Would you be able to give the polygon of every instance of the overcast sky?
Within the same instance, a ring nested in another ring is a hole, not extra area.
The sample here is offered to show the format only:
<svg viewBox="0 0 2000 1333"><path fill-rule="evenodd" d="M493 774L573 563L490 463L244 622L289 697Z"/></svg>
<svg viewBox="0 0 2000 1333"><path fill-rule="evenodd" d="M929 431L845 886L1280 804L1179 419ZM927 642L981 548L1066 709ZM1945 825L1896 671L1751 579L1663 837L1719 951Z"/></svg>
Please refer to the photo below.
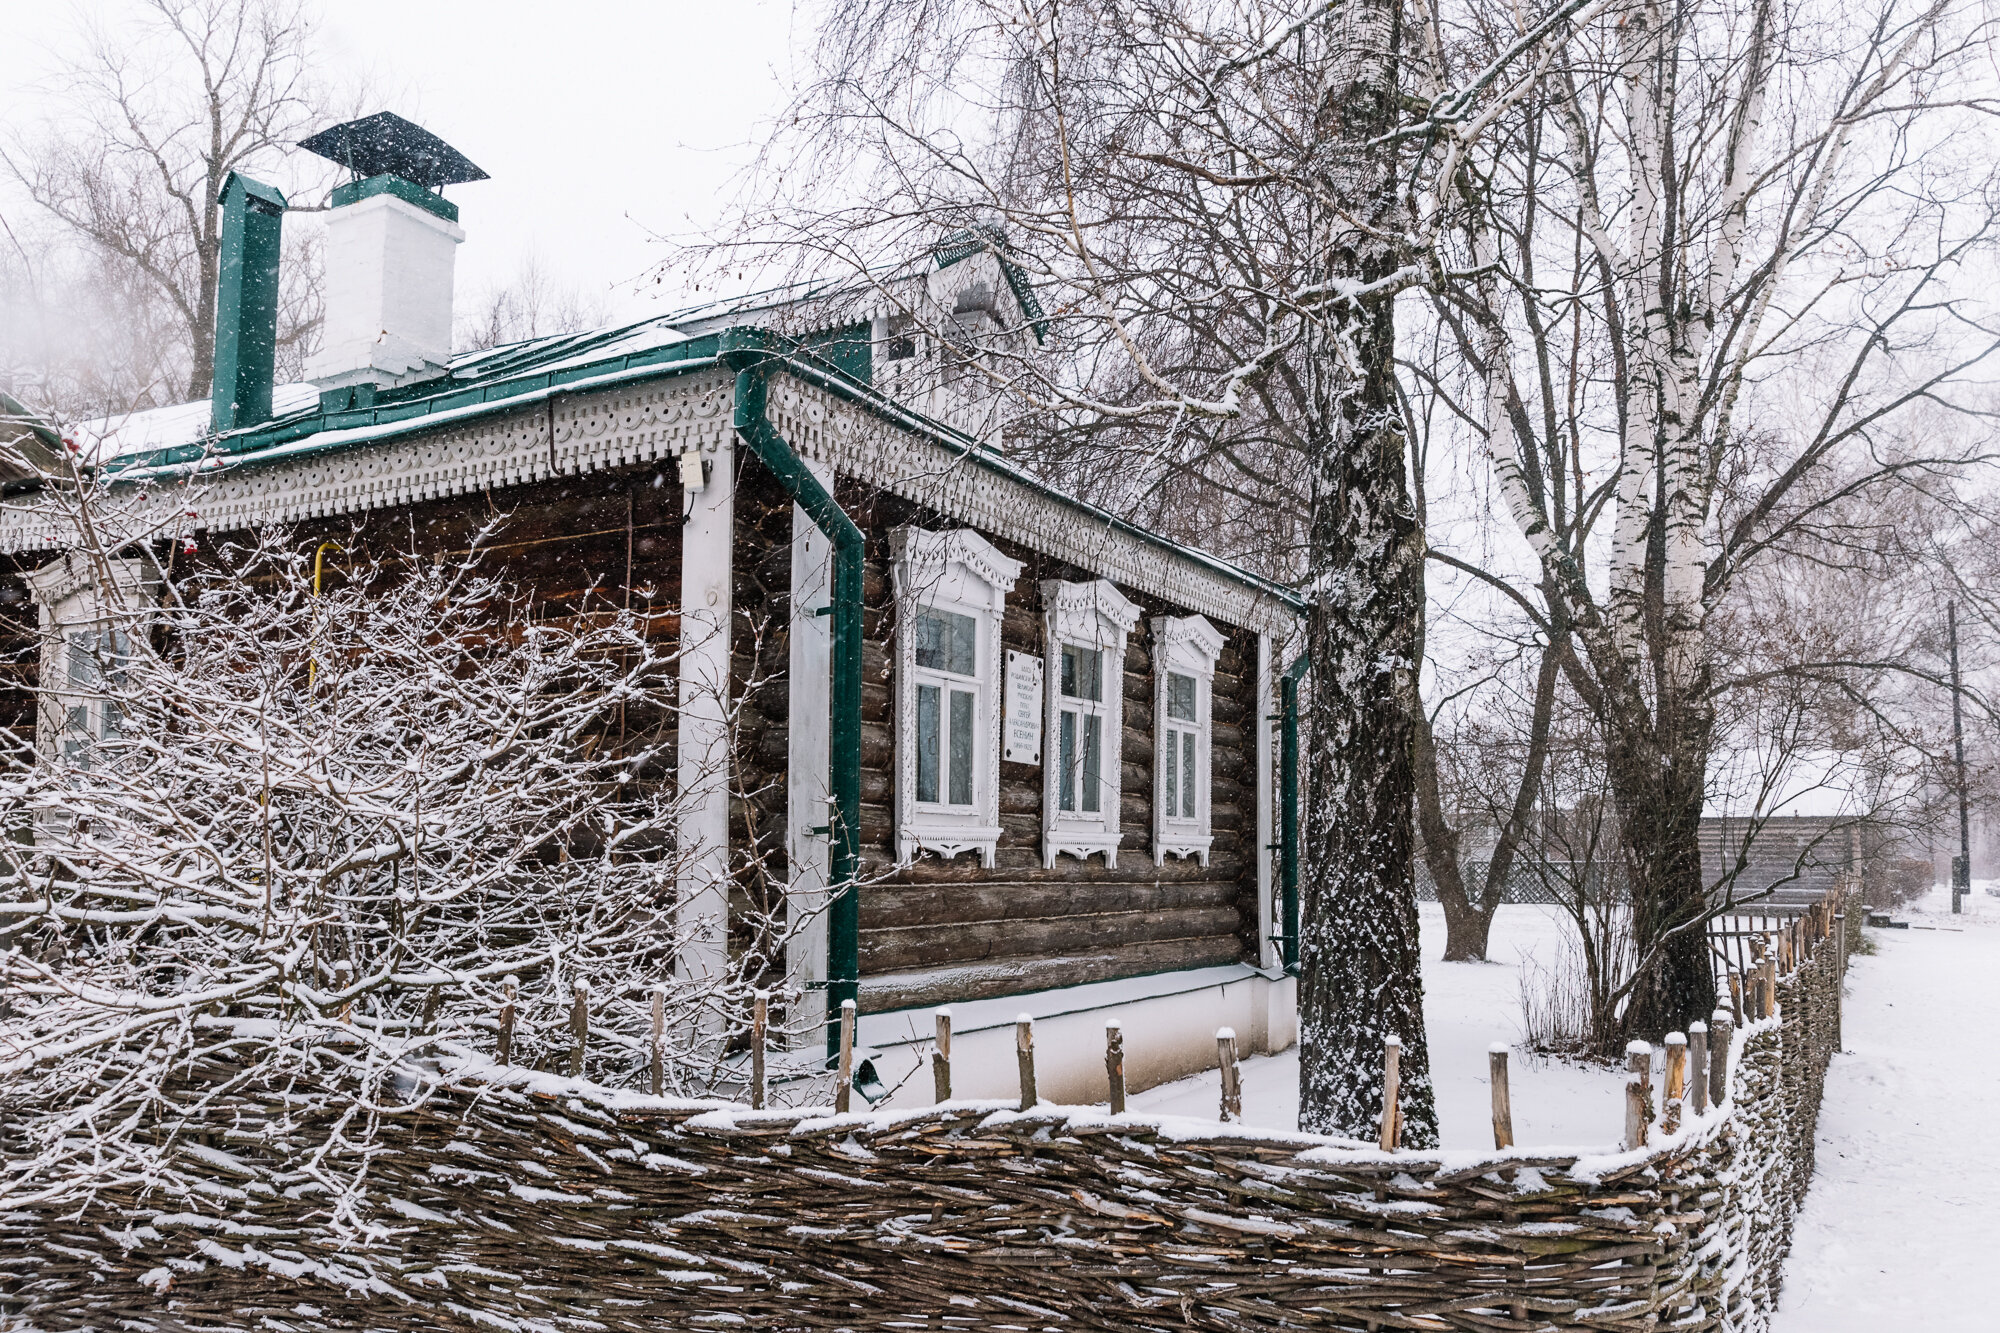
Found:
<svg viewBox="0 0 2000 1333"><path fill-rule="evenodd" d="M618 2L614 0L326 0L322 47L335 78L365 75L385 93L380 107L407 116L446 139L491 175L488 182L449 187L468 237L458 254L460 299L509 280L531 253L560 280L608 293L613 317L642 316L660 307L651 293L635 294L631 282L658 257L647 230L679 234L711 223L760 128L784 102L794 15L789 0ZM74 19L70 6L16 3L6 6L7 56L0 59L0 115L34 115L38 93L32 81L47 68L43 44L64 42ZM127 13L123 0L102 0L100 13Z"/></svg>

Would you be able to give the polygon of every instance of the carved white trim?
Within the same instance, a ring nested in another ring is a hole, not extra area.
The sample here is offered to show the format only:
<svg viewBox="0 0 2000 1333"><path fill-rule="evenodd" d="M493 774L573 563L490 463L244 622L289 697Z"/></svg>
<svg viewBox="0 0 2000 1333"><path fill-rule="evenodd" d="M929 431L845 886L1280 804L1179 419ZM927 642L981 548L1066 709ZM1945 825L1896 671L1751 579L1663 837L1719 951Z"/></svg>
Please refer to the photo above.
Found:
<svg viewBox="0 0 2000 1333"><path fill-rule="evenodd" d="M135 478L149 493L126 522L136 534L191 512L187 527L217 531L354 513L592 471L666 460L690 449L712 454L731 431L732 375L719 367L678 373L633 372L629 383L545 391L495 415L479 407L315 436L229 466L215 465L190 484L178 469ZM1287 604L1196 552L1144 539L1100 513L1050 493L1003 458L959 452L928 434L919 422L906 425L790 375L773 375L768 408L774 425L799 454L868 484L915 501L960 522L1231 625L1288 638L1298 618ZM63 518L31 499L0 506L0 551L55 550L75 544Z"/></svg>
<svg viewBox="0 0 2000 1333"><path fill-rule="evenodd" d="M1101 851L1109 868L1115 867L1121 835L1123 677L1126 640L1141 611L1109 581L1073 582L1047 580L1040 585L1044 610L1045 691L1043 789L1044 865L1052 868L1058 856L1067 853L1081 860ZM1061 651L1064 643L1096 648L1104 653L1104 752L1100 776L1101 810L1095 813L1061 811L1057 806L1062 767L1058 740L1063 697L1061 690Z"/></svg>
<svg viewBox="0 0 2000 1333"><path fill-rule="evenodd" d="M898 862L908 865L922 849L949 858L977 849L984 867L993 868L1000 831L998 812L1001 717L999 688L1000 634L1006 599L1023 567L970 528L939 532L907 526L890 531L891 563L896 600L895 650L896 800ZM978 626L975 665L979 750L973 757L974 798L970 814L922 808L916 800L916 682L914 637L908 631L919 608L950 610L970 616Z"/></svg>
<svg viewBox="0 0 2000 1333"><path fill-rule="evenodd" d="M1207 867L1213 841L1211 810L1213 684L1217 663L1227 639L1206 618L1197 615L1184 617L1160 616L1152 618L1154 674L1154 755L1153 833L1155 865L1164 865L1168 856L1195 857ZM1195 817L1191 820L1169 815L1166 806L1166 769L1177 757L1164 754L1161 739L1168 725L1167 698L1169 673L1187 675L1195 681L1196 792Z"/></svg>
<svg viewBox="0 0 2000 1333"><path fill-rule="evenodd" d="M772 380L769 413L781 434L800 454L832 464L838 471L1130 588L1231 624L1284 637L1292 633L1298 617L1284 601L1227 572L1225 566L1186 549L1147 540L1083 506L1048 493L1003 458L960 454L917 431L896 426L884 417L801 380L782 375Z"/></svg>
<svg viewBox="0 0 2000 1333"><path fill-rule="evenodd" d="M732 377L719 370L528 402L499 415L473 416L467 411L331 433L267 451L251 462L213 466L191 481L167 471L136 479L142 489L121 518L133 531L152 531L185 512L186 527L219 531L396 507L472 492L669 459L691 448L712 455L731 435ZM0 507L0 550L59 549L76 541L62 517L31 501Z"/></svg>

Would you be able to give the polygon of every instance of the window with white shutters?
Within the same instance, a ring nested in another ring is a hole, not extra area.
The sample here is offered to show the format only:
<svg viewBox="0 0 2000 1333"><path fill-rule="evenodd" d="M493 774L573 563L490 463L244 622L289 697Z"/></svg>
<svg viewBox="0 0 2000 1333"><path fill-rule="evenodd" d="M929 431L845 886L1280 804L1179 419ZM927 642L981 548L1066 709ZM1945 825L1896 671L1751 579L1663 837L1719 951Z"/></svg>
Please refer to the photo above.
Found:
<svg viewBox="0 0 2000 1333"><path fill-rule="evenodd" d="M1213 840L1210 809L1212 698L1216 666L1225 639L1204 617L1160 617L1152 619L1155 689L1154 855L1156 864L1164 864L1168 856L1195 857L1206 866Z"/></svg>
<svg viewBox="0 0 2000 1333"><path fill-rule="evenodd" d="M1044 763L1044 862L1049 867L1064 853L1083 859L1100 852L1113 867L1120 841L1122 701L1126 640L1139 615L1138 608L1107 581L1076 583L1048 580L1043 585L1047 677L1055 686L1047 691Z"/></svg>
<svg viewBox="0 0 2000 1333"><path fill-rule="evenodd" d="M907 863L923 850L951 858L972 849L991 867L999 834L998 799L1000 651L999 630L1006 597L1021 567L970 529L939 532L910 527L891 532L892 568L897 594L897 834L899 859Z"/></svg>

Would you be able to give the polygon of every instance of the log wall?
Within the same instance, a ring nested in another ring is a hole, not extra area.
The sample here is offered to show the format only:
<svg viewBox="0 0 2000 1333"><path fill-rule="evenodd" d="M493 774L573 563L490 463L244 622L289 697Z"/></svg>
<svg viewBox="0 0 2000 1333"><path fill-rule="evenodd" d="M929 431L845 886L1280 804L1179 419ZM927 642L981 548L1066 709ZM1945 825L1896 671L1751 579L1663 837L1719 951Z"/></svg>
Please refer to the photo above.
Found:
<svg viewBox="0 0 2000 1333"><path fill-rule="evenodd" d="M1228 638L1214 683L1211 807L1215 840L1208 866L1174 857L1156 868L1152 857L1153 667L1147 620L1157 614L1186 614L1187 610L1121 587L1143 614L1128 639L1122 680L1121 825L1124 838L1116 868L1063 854L1052 869L1042 865L1042 767L1001 762L1000 837L993 870L982 868L975 852L948 861L926 852L906 869L894 866L894 601L888 533L902 523L943 529L962 525L901 500L848 485L839 497L867 535L862 837L868 882L862 893L862 1008L870 1012L980 999L1009 993L1255 959L1257 923L1254 744L1256 640L1254 634L1218 624ZM983 533L1024 568L1007 600L1001 649L1044 654L1042 579L1093 580L1099 575Z"/></svg>

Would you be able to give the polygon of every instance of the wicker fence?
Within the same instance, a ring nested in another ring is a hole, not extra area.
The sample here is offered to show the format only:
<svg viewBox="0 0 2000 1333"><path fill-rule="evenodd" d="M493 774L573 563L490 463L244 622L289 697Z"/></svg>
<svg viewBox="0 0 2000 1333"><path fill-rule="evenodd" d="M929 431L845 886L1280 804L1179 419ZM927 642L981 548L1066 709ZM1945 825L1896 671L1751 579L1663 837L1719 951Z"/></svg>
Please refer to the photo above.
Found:
<svg viewBox="0 0 2000 1333"><path fill-rule="evenodd" d="M341 1088L233 1093L207 1141L184 1149L207 1168L206 1188L169 1196L135 1189L82 1207L0 1217L0 1304L36 1329L752 1330L1760 1329L1772 1304L1795 1210L1811 1172L1813 1131L1827 1060L1836 1046L1844 945L1830 913L1805 928L1773 986L1777 1015L1764 1018L1760 978L1731 1040L1721 1107L1664 1106L1641 1148L1601 1152L1390 1153L1348 1141L1073 1107L956 1103L912 1113L829 1114L667 1101L490 1065L465 1067L452 1091L400 1111L365 1163L332 1132ZM369 1182L362 1211L335 1224L326 1181L361 1173Z"/></svg>

